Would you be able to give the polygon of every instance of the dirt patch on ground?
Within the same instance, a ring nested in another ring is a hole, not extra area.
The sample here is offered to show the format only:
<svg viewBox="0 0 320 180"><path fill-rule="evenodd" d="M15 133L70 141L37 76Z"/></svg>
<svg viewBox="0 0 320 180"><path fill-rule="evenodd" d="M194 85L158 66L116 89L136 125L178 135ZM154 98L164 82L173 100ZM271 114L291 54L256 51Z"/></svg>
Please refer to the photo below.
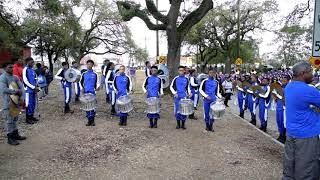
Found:
<svg viewBox="0 0 320 180"><path fill-rule="evenodd" d="M125 179L238 179L272 179L281 179L282 165L282 148L229 112L226 113L224 118L215 122L214 133L205 131L202 116L202 107L200 103L196 116L200 119L186 121L187 130L175 129L176 124L173 113L173 101L170 95L164 96L161 101L161 117L157 129L149 129L145 111L144 96L140 90L141 84L135 85L134 102L135 109L128 118L128 127L118 127L118 118L110 115L110 106L106 104L103 91L98 93L98 105L95 127L85 127L86 120L84 112L80 111L80 104L72 104L75 114L63 115L63 95L56 81L52 87L52 96L41 102L39 109L41 116L41 121L33 126L27 125L23 122L24 116L20 117L21 132L29 138L17 147L8 146L5 142L4 134L1 130L0 149L0 179ZM141 75L136 82L142 82Z"/></svg>

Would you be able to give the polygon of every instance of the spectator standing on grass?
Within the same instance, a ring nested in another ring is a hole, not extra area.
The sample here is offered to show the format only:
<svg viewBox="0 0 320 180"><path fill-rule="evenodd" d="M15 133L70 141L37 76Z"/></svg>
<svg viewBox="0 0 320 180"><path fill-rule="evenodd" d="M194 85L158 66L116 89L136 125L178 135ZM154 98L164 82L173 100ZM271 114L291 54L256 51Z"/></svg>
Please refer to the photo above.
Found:
<svg viewBox="0 0 320 180"><path fill-rule="evenodd" d="M286 86L284 94L285 95L286 113L286 118L287 137L285 145L285 149L283 171L283 180L319 180L320 178L320 113L315 111L315 110L309 106L313 106L319 110L320 106L320 91L309 85L312 81L313 78L311 65L304 61L296 64L292 67L293 75L293 80Z"/></svg>
<svg viewBox="0 0 320 180"><path fill-rule="evenodd" d="M23 74L22 76L24 66L23 59L19 58L20 59L14 59L15 62L13 68L13 75L17 76L22 83L23 79Z"/></svg>
<svg viewBox="0 0 320 180"><path fill-rule="evenodd" d="M44 66L45 76L47 84L47 86L45 88L45 94L48 95L49 91L49 86L50 84L53 80L53 76L51 71L49 70L47 66Z"/></svg>

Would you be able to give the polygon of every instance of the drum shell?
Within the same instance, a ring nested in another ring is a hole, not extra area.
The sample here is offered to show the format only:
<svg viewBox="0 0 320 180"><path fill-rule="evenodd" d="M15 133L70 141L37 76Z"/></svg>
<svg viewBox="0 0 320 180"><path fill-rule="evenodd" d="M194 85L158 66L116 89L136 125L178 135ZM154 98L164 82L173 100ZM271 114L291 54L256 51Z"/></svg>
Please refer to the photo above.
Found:
<svg viewBox="0 0 320 180"><path fill-rule="evenodd" d="M147 107L146 108L146 112L149 114L153 114L160 113L160 103L159 98L155 97L150 97L146 99L146 103Z"/></svg>
<svg viewBox="0 0 320 180"><path fill-rule="evenodd" d="M133 109L133 101L131 97L132 96L126 95L124 96L122 96L117 99L116 104L116 108L117 112L124 113L128 113L132 111Z"/></svg>
<svg viewBox="0 0 320 180"><path fill-rule="evenodd" d="M225 112L225 108L226 108L223 102L221 101L214 101L216 102L212 102L210 105L210 113L213 117L215 119L220 119L224 116Z"/></svg>
<svg viewBox="0 0 320 180"><path fill-rule="evenodd" d="M187 115L186 116L190 115L194 113L193 102L191 99L181 99L179 102L179 113L183 115Z"/></svg>
<svg viewBox="0 0 320 180"><path fill-rule="evenodd" d="M92 94L88 93L83 95L79 97L79 99L81 103L81 108L79 109L86 111L91 111L96 109L97 105L97 103L96 96Z"/></svg>

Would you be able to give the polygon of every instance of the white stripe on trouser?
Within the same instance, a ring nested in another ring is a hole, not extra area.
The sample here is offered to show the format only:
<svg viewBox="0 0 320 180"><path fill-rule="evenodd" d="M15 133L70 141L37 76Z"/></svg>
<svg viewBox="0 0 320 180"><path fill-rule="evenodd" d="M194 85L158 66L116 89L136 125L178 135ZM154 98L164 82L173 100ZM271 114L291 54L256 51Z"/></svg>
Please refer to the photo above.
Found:
<svg viewBox="0 0 320 180"><path fill-rule="evenodd" d="M244 110L245 106L245 99L243 99L242 102L242 110Z"/></svg>
<svg viewBox="0 0 320 180"><path fill-rule="evenodd" d="M109 94L109 92L108 83L105 83L106 93Z"/></svg>
<svg viewBox="0 0 320 180"><path fill-rule="evenodd" d="M29 93L26 93L25 96L25 107L28 107L29 101Z"/></svg>
<svg viewBox="0 0 320 180"><path fill-rule="evenodd" d="M78 84L76 83L74 83L75 90L75 94L78 95Z"/></svg>
<svg viewBox="0 0 320 180"><path fill-rule="evenodd" d="M284 123L283 121L284 125L284 128L286 128L286 112L284 108L283 113L283 117Z"/></svg>
<svg viewBox="0 0 320 180"><path fill-rule="evenodd" d="M253 106L253 114L256 115L256 103L254 101Z"/></svg>
<svg viewBox="0 0 320 180"><path fill-rule="evenodd" d="M112 102L111 102L113 106L115 103L115 91L112 91L111 96L112 96L112 100L111 98Z"/></svg>
<svg viewBox="0 0 320 180"><path fill-rule="evenodd" d="M198 102L198 94L195 94L194 97L194 107L196 107Z"/></svg>
<svg viewBox="0 0 320 180"><path fill-rule="evenodd" d="M264 117L265 121L268 121L268 109L265 109L265 112Z"/></svg>
<svg viewBox="0 0 320 180"><path fill-rule="evenodd" d="M70 96L69 91L69 87L65 87L66 91L66 96L65 103L68 103L69 101Z"/></svg>

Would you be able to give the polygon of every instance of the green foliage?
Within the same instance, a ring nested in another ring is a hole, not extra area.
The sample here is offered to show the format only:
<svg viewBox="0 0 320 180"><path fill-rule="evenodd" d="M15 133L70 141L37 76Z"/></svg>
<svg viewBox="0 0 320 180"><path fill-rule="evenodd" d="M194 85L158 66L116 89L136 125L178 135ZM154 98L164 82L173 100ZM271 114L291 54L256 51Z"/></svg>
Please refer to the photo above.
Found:
<svg viewBox="0 0 320 180"><path fill-rule="evenodd" d="M275 56L281 61L287 65L292 65L301 60L306 60L310 57L312 37L312 26L306 27L305 27L298 25L287 26L285 25L284 27L280 29L279 33L277 35L276 42L280 43L279 44L278 51Z"/></svg>

